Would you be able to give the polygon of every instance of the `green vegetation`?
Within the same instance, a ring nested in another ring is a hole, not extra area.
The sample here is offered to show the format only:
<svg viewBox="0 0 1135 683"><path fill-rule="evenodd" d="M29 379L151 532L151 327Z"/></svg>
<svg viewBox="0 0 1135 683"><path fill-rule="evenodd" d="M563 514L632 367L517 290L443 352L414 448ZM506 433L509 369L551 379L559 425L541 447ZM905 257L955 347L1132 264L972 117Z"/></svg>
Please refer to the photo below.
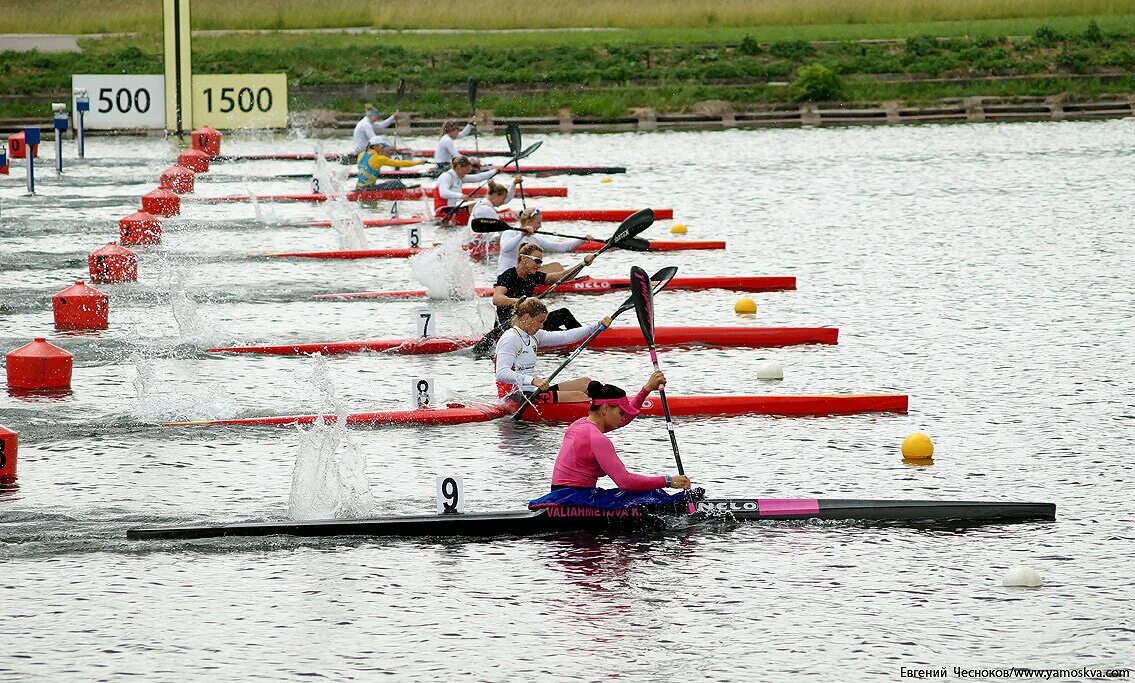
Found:
<svg viewBox="0 0 1135 683"><path fill-rule="evenodd" d="M565 107L580 115L620 116L637 107L651 107L661 112L683 111L700 100L722 99L744 108L747 104L798 101L936 100L944 97L982 95L1011 97L1065 93L1072 99L1089 99L1104 93L1131 92L1135 58L1135 15L1057 18L1050 21L990 20L961 36L957 24L908 24L904 39L814 41L776 27L529 33L457 34L279 34L194 37L194 66L197 73L287 72L293 90L292 109L360 110L363 100L359 84L391 93L402 76L410 83L403 109L433 117L465 111L464 86L470 76L482 81L478 105L503 116L550 115ZM0 53L0 116L42 115L43 103L67 94L72 73L161 73L161 43L158 34L82 41L83 53ZM382 97L367 97L387 109ZM994 32L1007 26L1021 32Z"/></svg>
<svg viewBox="0 0 1135 683"><path fill-rule="evenodd" d="M192 0L194 29L274 29L364 27L388 29L519 29L597 27L686 29L691 28L845 25L871 26L919 21L981 21L1025 18L1135 14L1135 0L862 0L619 0L575 0L557 3L486 0L471 4L462 0L402 0L398 2L360 3L355 0L245 0L235 3L224 0ZM159 31L161 27L161 3L154 0L30 0L5 0L0 32L99 33L122 31Z"/></svg>

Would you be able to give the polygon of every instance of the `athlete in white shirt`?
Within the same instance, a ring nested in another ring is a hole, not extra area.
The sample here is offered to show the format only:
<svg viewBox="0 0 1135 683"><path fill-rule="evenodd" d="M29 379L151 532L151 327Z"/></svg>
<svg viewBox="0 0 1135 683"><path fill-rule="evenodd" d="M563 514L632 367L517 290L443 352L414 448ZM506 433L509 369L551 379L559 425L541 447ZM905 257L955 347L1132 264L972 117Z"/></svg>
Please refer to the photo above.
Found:
<svg viewBox="0 0 1135 683"><path fill-rule="evenodd" d="M356 157L368 147L369 140L376 136L380 135L379 130L388 128L394 123L399 112L397 111L389 117L380 121L380 114L374 105L367 103L365 116L357 122L353 132L354 153Z"/></svg>
<svg viewBox="0 0 1135 683"><path fill-rule="evenodd" d="M443 124L442 133L435 148L434 161L441 167L452 163L453 159L460 155L455 143L456 139L464 138L471 134L475 126L475 119L471 119L462 129L458 123L451 121L447 121ZM471 163L475 165L479 164L479 159L470 159Z"/></svg>
<svg viewBox="0 0 1135 683"><path fill-rule="evenodd" d="M501 233L500 242L500 252L497 271L498 275L511 268L516 267L521 246L531 243L540 247L541 251L549 253L561 253L572 252L584 243L585 239L559 238L536 234L542 223L541 209L531 207L520 213L518 228ZM543 264L540 270L548 274L550 279L555 280L562 276L565 269L563 265L557 262ZM587 239L594 239L589 234Z"/></svg>

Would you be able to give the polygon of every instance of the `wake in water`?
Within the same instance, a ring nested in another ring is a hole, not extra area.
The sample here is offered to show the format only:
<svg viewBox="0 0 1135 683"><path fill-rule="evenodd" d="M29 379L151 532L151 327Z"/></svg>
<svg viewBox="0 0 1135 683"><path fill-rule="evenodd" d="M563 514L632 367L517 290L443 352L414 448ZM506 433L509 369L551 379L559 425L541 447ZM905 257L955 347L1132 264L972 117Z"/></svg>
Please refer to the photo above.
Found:
<svg viewBox="0 0 1135 683"><path fill-rule="evenodd" d="M346 167L333 171L322 154L320 145L313 145L316 154L313 190L328 195L328 200L325 204L330 214L330 221L338 239L340 250L361 250L369 247L362 218L356 203L348 200L346 196L346 186L350 181L346 174Z"/></svg>
<svg viewBox="0 0 1135 683"><path fill-rule="evenodd" d="M439 247L416 254L408 260L414 278L426 288L430 298L439 299L466 299L474 296L474 275L472 263L463 247L464 235L453 235L445 240Z"/></svg>
<svg viewBox="0 0 1135 683"><path fill-rule="evenodd" d="M325 360L319 353L313 356L312 374L306 379L320 395L320 415L335 415L337 419L331 422L319 419L309 428L297 428L299 451L295 462L289 499L289 515L292 519L301 520L359 517L367 516L373 510L374 501L365 472L366 464L365 458L350 438L345 419L347 411L339 400Z"/></svg>
<svg viewBox="0 0 1135 683"><path fill-rule="evenodd" d="M135 362L136 377L133 382L137 402L130 412L132 417L141 422L151 424L194 419L227 419L237 417L240 410L238 403L232 396L219 391L215 383L198 384L199 380L180 371L176 362L164 363L156 358L136 357Z"/></svg>

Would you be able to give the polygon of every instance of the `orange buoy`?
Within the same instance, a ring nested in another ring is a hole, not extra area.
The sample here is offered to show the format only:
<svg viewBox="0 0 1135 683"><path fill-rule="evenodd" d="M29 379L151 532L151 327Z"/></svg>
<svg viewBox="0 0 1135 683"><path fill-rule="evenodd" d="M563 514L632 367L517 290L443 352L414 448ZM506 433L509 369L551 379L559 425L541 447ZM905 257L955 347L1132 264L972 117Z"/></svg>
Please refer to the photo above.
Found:
<svg viewBox="0 0 1135 683"><path fill-rule="evenodd" d="M109 299L107 295L80 280L52 297L53 311L56 330L85 330L104 329L108 328L109 306Z"/></svg>
<svg viewBox="0 0 1135 683"><path fill-rule="evenodd" d="M192 170L180 165L173 165L162 172L159 177L159 186L164 189L169 190L178 194L185 194L194 192L195 176Z"/></svg>
<svg viewBox="0 0 1135 683"><path fill-rule="evenodd" d="M121 246L116 242L109 242L107 245L93 251L88 255L88 263L91 282L102 283L135 282L137 278L138 261L135 252Z"/></svg>
<svg viewBox="0 0 1135 683"><path fill-rule="evenodd" d="M141 202L142 206L142 210L155 216L169 217L179 215L180 211L180 199L177 194L166 189L158 188L143 196Z"/></svg>
<svg viewBox="0 0 1135 683"><path fill-rule="evenodd" d="M41 337L28 344L6 354L6 370L8 388L18 390L54 390L69 389L71 385L72 367L73 359L72 354L48 342Z"/></svg>
<svg viewBox="0 0 1135 683"><path fill-rule="evenodd" d="M11 484L15 482L18 445L18 434L14 431L0 425L0 484Z"/></svg>
<svg viewBox="0 0 1135 683"><path fill-rule="evenodd" d="M151 245L160 243L162 230L160 221L153 215L145 211L138 211L119 220L120 241L122 244L139 245Z"/></svg>
<svg viewBox="0 0 1135 683"><path fill-rule="evenodd" d="M179 154L177 161L177 165L187 168L196 173L203 173L209 171L210 161L209 155L202 151L197 149L191 149Z"/></svg>
<svg viewBox="0 0 1135 683"><path fill-rule="evenodd" d="M23 159L27 157L28 150L28 146L25 141L25 134L23 130L13 135L9 136L7 141L10 156L14 159ZM31 146L31 155L33 159L38 159L38 144Z"/></svg>
<svg viewBox="0 0 1135 683"><path fill-rule="evenodd" d="M206 154L211 158L220 156L221 138L221 134L214 129L208 126L202 126L195 130L191 134L191 141L192 147Z"/></svg>

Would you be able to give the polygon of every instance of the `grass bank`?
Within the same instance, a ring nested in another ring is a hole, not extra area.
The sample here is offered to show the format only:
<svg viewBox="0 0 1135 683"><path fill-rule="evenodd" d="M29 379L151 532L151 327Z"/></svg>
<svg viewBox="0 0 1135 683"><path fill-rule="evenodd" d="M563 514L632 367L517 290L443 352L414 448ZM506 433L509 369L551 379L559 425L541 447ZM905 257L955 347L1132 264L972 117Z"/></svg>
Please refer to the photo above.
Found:
<svg viewBox="0 0 1135 683"><path fill-rule="evenodd" d="M225 0L192 0L193 26L197 29L266 29L368 27L395 29L515 29L597 27L642 28L696 28L899 24L903 23L1008 20L1031 17L1102 16L1135 13L1135 0L646 0L573 0L559 3L506 0L483 0L472 4L464 0L402 0L398 2L360 3L355 0L246 0L236 3ZM5 0L0 20L0 33L98 33L132 31L155 32L161 30L161 3L154 0Z"/></svg>
<svg viewBox="0 0 1135 683"><path fill-rule="evenodd" d="M804 65L821 64L841 81L837 99L849 101L905 100L919 102L966 95L1019 96L1066 93L1073 99L1090 99L1104 93L1135 91L1135 14L1100 18L1066 17L1056 20L990 19L963 36L949 33L959 25L948 23L906 25L907 30L935 27L892 41L766 39L758 28L731 28L572 33L477 34L485 40L469 41L469 35L268 34L194 38L194 68L199 73L286 72L294 89L292 108L357 111L365 98L388 108L379 91L392 91L401 76L410 83L403 109L431 117L465 112L464 85L471 76L483 82L478 105L502 115L548 115L566 107L581 115L618 116L635 107L651 107L662 112L678 112L703 99L723 99L739 105L799 99L799 91L782 85L796 78ZM72 73L161 73L161 42L155 33L132 37L82 41L83 52L76 54L0 53L0 116L42 115L44 98L66 96Z"/></svg>

